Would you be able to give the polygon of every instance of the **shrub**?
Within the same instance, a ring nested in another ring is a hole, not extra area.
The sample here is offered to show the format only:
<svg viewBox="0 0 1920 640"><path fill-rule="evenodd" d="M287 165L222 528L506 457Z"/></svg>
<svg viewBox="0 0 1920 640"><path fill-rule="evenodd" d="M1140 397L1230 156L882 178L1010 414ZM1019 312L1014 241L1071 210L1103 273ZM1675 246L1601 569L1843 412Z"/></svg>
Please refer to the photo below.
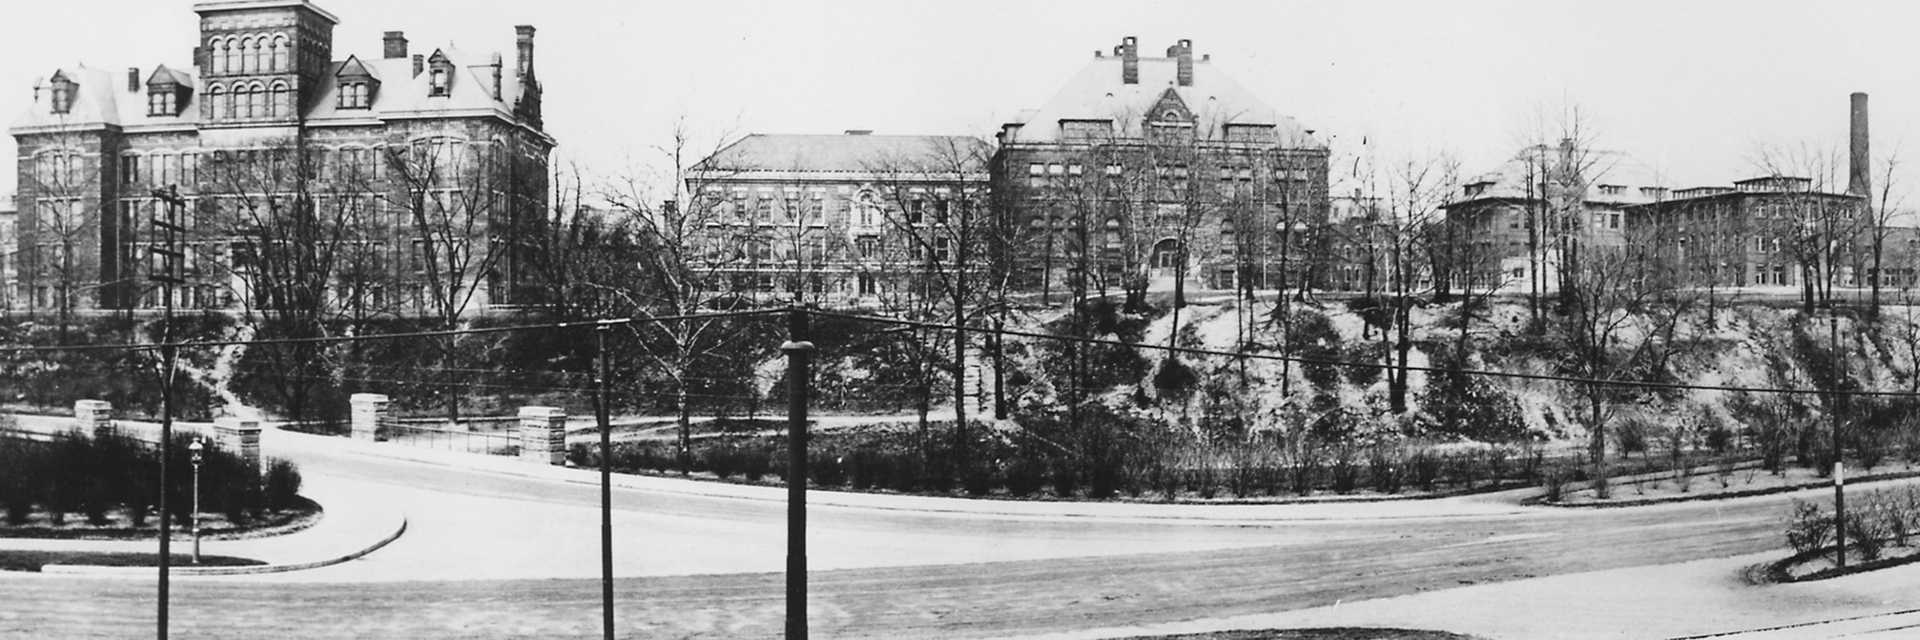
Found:
<svg viewBox="0 0 1920 640"><path fill-rule="evenodd" d="M1056 460L1052 466L1052 480L1054 496L1065 498L1069 498L1075 495L1078 489L1078 474L1071 462L1064 460Z"/></svg>
<svg viewBox="0 0 1920 640"><path fill-rule="evenodd" d="M1561 502L1565 497L1565 487L1572 479L1572 474L1562 466L1556 465L1545 468L1542 477L1542 481L1544 492L1544 499L1549 502Z"/></svg>
<svg viewBox="0 0 1920 640"><path fill-rule="evenodd" d="M1010 496L1021 497L1030 496L1039 490L1045 481L1045 466L1024 458L1016 458L1007 462L1004 468L1004 484Z"/></svg>
<svg viewBox="0 0 1920 640"><path fill-rule="evenodd" d="M1337 492L1343 494L1352 493L1357 486L1359 469L1353 452L1350 447L1342 446L1336 449L1331 461L1330 468L1333 489Z"/></svg>
<svg viewBox="0 0 1920 640"><path fill-rule="evenodd" d="M846 476L842 458L839 454L832 452L810 452L807 461L807 474L809 478L817 487L840 487L846 482Z"/></svg>
<svg viewBox="0 0 1920 640"><path fill-rule="evenodd" d="M1186 398L1200 378L1190 367L1177 357L1170 355L1163 361L1153 378L1155 387L1159 390L1163 397L1178 401Z"/></svg>
<svg viewBox="0 0 1920 640"><path fill-rule="evenodd" d="M769 473L771 466L771 453L765 447L750 447L743 452L742 465L741 471L745 479L750 482L759 482Z"/></svg>
<svg viewBox="0 0 1920 640"><path fill-rule="evenodd" d="M1847 529L1846 533L1854 552L1862 559L1870 562L1876 560L1882 555L1888 536L1883 520L1877 513L1880 509L1870 508L1851 510L1846 517Z"/></svg>
<svg viewBox="0 0 1920 640"><path fill-rule="evenodd" d="M1399 493L1401 487L1400 464L1396 457L1396 451L1384 446L1376 446L1369 452L1368 465L1368 475L1373 491L1385 494Z"/></svg>
<svg viewBox="0 0 1920 640"><path fill-rule="evenodd" d="M1816 504L1797 499L1793 501L1784 532L1789 545L1797 553L1805 553L1826 547L1832 541L1833 529L1833 518Z"/></svg>
<svg viewBox="0 0 1920 640"><path fill-rule="evenodd" d="M292 507L303 484L303 478L296 464L288 460L273 457L268 463L264 481L264 491L267 508L275 511L284 510Z"/></svg>
<svg viewBox="0 0 1920 640"><path fill-rule="evenodd" d="M1430 492L1434 491L1436 482L1440 474L1441 466L1441 461L1430 449L1422 448L1413 453L1408 460L1408 465L1413 482L1423 491Z"/></svg>

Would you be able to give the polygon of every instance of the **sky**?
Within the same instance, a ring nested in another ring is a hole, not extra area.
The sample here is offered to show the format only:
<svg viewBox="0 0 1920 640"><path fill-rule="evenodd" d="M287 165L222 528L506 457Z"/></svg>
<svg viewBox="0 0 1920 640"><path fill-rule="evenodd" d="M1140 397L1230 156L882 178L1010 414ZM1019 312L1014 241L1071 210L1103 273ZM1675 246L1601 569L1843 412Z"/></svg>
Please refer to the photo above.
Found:
<svg viewBox="0 0 1920 640"><path fill-rule="evenodd" d="M404 30L415 53L446 44L513 57L514 24L537 26L537 72L544 85L547 128L561 143L555 157L598 177L658 176L677 122L693 134L695 151L708 152L721 140L751 133L837 133L844 130L989 136L1019 111L1040 106L1100 49L1109 51L1124 36L1138 36L1143 55L1156 55L1182 37L1254 93L1328 139L1336 158L1456 158L1467 175L1492 169L1570 108L1578 108L1594 146L1626 153L1677 187L1725 183L1758 174L1762 148L1845 150L1849 92L1870 93L1875 162L1896 154L1895 197L1911 208L1920 198L1900 195L1920 187L1920 39L1913 36L1920 2L1439 0L1320 2L741 0L658 1L606 0L314 0L342 19L334 34L335 57L380 55L382 31ZM198 25L189 0L15 0L0 27L0 115L10 122L29 106L35 80L74 62L107 69L188 64ZM15 174L0 171L0 192L12 192ZM0 151L14 157L10 136Z"/></svg>

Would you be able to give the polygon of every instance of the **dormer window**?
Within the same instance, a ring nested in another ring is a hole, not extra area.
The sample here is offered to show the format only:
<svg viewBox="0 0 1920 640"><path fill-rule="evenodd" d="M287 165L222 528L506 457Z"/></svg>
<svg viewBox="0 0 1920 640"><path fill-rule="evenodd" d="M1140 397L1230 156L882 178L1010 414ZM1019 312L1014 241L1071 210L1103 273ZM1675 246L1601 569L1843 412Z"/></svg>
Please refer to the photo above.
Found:
<svg viewBox="0 0 1920 640"><path fill-rule="evenodd" d="M427 60L429 68L429 96L450 96L450 88L454 67L452 62L440 51L435 51Z"/></svg>
<svg viewBox="0 0 1920 640"><path fill-rule="evenodd" d="M174 97L171 91L154 90L149 92L149 116L169 116L176 115L176 110Z"/></svg>
<svg viewBox="0 0 1920 640"><path fill-rule="evenodd" d="M340 85L338 109L366 109L370 107L368 83L356 82Z"/></svg>
<svg viewBox="0 0 1920 640"><path fill-rule="evenodd" d="M51 111L55 114L66 114L71 111L74 94L77 86L63 75L57 74L51 81Z"/></svg>
<svg viewBox="0 0 1920 640"><path fill-rule="evenodd" d="M433 69L430 74L430 96L448 96L450 75L446 69Z"/></svg>

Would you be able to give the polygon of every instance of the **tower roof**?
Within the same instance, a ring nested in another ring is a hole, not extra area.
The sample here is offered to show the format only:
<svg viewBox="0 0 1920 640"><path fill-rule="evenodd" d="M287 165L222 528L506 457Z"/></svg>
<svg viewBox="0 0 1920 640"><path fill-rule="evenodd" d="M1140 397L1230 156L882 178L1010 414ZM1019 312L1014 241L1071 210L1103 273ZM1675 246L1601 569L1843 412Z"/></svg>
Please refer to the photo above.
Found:
<svg viewBox="0 0 1920 640"><path fill-rule="evenodd" d="M196 3L193 7L195 12L201 14L245 10L280 8L300 8L308 10L337 25L339 21L339 17L307 0L211 0Z"/></svg>
<svg viewBox="0 0 1920 640"><path fill-rule="evenodd" d="M1140 137L1142 123L1151 110L1166 101L1169 92L1191 111L1197 131L1209 137L1220 137L1227 125L1261 125L1274 127L1276 143L1289 148L1325 148L1320 142L1292 117L1284 115L1237 83L1208 57L1192 58L1192 84L1183 87L1179 82L1179 57L1138 57L1138 83L1123 82L1124 57L1103 55L1093 58L1038 110L1020 113L1018 136L1008 142L1057 142L1062 140L1061 121L1114 121L1116 136Z"/></svg>

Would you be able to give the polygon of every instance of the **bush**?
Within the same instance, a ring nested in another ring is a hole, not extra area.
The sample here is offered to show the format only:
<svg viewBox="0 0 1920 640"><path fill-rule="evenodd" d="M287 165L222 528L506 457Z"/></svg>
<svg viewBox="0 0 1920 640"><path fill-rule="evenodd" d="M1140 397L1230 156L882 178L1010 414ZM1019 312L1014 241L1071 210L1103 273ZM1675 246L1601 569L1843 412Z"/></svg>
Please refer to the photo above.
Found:
<svg viewBox="0 0 1920 640"><path fill-rule="evenodd" d="M1787 519L1784 532L1790 547L1797 553L1805 553L1826 547L1831 543L1833 536L1833 518L1816 504L1795 499L1792 504L1791 510Z"/></svg>
<svg viewBox="0 0 1920 640"><path fill-rule="evenodd" d="M1056 460L1052 466L1052 479L1054 495L1063 498L1073 497L1078 491L1078 473L1071 462L1064 460Z"/></svg>
<svg viewBox="0 0 1920 640"><path fill-rule="evenodd" d="M1010 496L1025 497L1035 494L1045 482L1045 466L1024 458L1016 458L1008 461L1004 468L1004 484Z"/></svg>
<svg viewBox="0 0 1920 640"><path fill-rule="evenodd" d="M1337 493L1348 494L1353 492L1357 486L1359 469L1353 452L1350 447L1342 446L1337 448L1331 462L1330 469L1333 488Z"/></svg>
<svg viewBox="0 0 1920 640"><path fill-rule="evenodd" d="M1368 474L1373 491L1385 494L1399 493L1401 486L1401 475L1400 461L1396 459L1396 451L1384 446L1376 446L1370 451L1368 461Z"/></svg>
<svg viewBox="0 0 1920 640"><path fill-rule="evenodd" d="M1413 482L1423 491L1430 492L1435 491L1435 486L1441 470L1441 460L1430 449L1422 448L1414 452L1408 459L1408 464Z"/></svg>
<svg viewBox="0 0 1920 640"><path fill-rule="evenodd" d="M1887 542L1888 535L1882 519L1874 508L1851 510L1846 517L1847 529L1846 533L1854 552L1862 559L1869 562L1879 559Z"/></svg>
<svg viewBox="0 0 1920 640"><path fill-rule="evenodd" d="M267 508L276 511L292 508L303 483L303 478L296 464L284 459L274 458L269 460L264 481L264 491Z"/></svg>

